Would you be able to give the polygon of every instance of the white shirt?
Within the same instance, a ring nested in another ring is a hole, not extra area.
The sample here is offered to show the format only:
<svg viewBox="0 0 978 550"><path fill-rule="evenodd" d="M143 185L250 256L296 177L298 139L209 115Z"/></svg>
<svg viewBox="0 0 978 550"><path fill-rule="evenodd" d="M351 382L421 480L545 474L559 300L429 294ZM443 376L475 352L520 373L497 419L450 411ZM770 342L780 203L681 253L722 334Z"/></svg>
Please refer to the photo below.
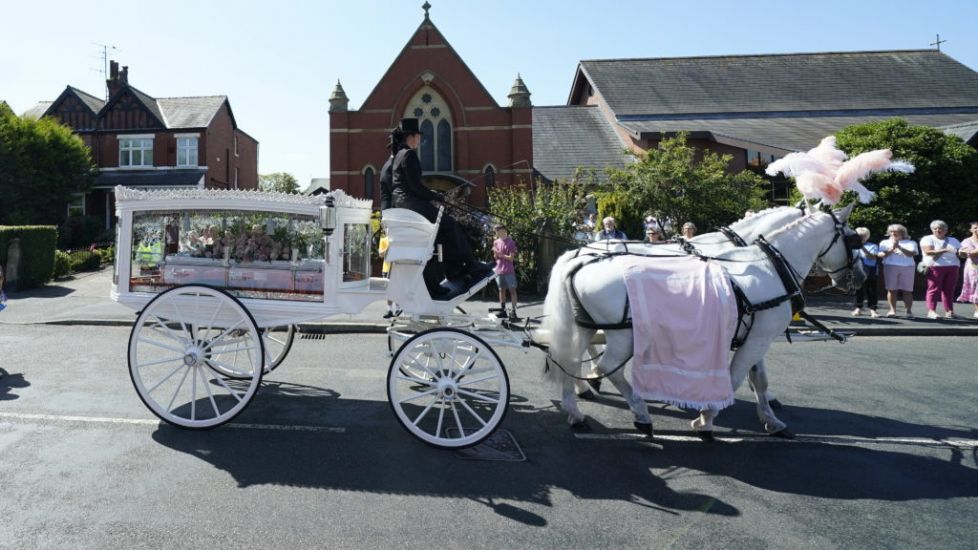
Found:
<svg viewBox="0 0 978 550"><path fill-rule="evenodd" d="M952 248L954 252L946 252L935 258L933 266L960 266L960 261L956 255L962 244L956 238L948 236L943 239L939 239L932 235L924 236L920 241L921 250L925 246L930 246L934 250L944 249L946 246Z"/></svg>
<svg viewBox="0 0 978 550"><path fill-rule="evenodd" d="M914 255L918 254L918 247L915 241L908 239L899 241L900 248L914 251L909 257L899 250L898 250L882 259L883 265L902 266L915 266ZM890 251L893 247L890 238L879 243L881 253Z"/></svg>

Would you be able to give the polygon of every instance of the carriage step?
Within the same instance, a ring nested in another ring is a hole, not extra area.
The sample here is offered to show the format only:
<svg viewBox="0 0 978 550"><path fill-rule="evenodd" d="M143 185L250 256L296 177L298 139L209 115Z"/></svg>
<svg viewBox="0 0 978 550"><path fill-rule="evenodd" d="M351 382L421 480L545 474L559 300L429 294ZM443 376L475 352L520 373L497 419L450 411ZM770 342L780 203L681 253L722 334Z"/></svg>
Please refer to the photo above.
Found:
<svg viewBox="0 0 978 550"><path fill-rule="evenodd" d="M460 450L455 453L459 458L467 460L501 461L512 462L521 462L526 460L526 456L510 431L503 429L499 429L481 443L469 448ZM456 428L450 428L446 430L451 438L459 437L460 431Z"/></svg>

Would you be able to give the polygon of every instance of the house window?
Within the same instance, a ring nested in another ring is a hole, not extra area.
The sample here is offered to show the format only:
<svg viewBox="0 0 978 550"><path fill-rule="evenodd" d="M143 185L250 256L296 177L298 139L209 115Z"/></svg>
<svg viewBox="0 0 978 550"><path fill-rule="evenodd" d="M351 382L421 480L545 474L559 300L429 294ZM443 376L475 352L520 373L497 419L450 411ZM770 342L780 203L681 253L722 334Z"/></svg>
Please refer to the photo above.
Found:
<svg viewBox="0 0 978 550"><path fill-rule="evenodd" d="M375 172L373 168L368 166L363 172L364 194L364 198L370 199L374 199L374 186Z"/></svg>
<svg viewBox="0 0 978 550"><path fill-rule="evenodd" d="M239 136L235 135L233 140L234 154L236 156L238 156L238 137Z"/></svg>
<svg viewBox="0 0 978 550"><path fill-rule="evenodd" d="M487 190L495 186L495 178L496 174L495 170L493 166L489 165L484 170L484 184Z"/></svg>
<svg viewBox="0 0 978 550"><path fill-rule="evenodd" d="M67 217L84 216L85 212L85 194L74 194L67 204Z"/></svg>
<svg viewBox="0 0 978 550"><path fill-rule="evenodd" d="M119 167L149 167L153 166L153 138L119 138Z"/></svg>
<svg viewBox="0 0 978 550"><path fill-rule="evenodd" d="M177 138L177 167L198 167L198 138L193 137L191 138Z"/></svg>
<svg viewBox="0 0 978 550"><path fill-rule="evenodd" d="M234 184L234 189L238 189L239 183L239 168L235 166L234 173L234 181L233 186Z"/></svg>

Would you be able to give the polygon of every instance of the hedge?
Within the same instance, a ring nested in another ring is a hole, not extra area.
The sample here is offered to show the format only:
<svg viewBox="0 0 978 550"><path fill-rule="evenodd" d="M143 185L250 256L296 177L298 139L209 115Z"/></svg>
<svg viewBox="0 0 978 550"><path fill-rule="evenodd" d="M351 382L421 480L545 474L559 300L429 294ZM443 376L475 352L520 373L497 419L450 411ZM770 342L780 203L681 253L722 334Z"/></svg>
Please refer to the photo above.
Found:
<svg viewBox="0 0 978 550"><path fill-rule="evenodd" d="M85 251L78 251L70 253L69 267L72 272L76 272L95 271L99 269L101 265L101 259L99 255L93 252Z"/></svg>
<svg viewBox="0 0 978 550"><path fill-rule="evenodd" d="M7 266L7 257L10 240L14 238L20 238L20 264L17 279L17 290L41 286L51 279L54 265L54 256L57 240L57 230L55 226L0 226L0 264ZM13 274L6 274L9 281Z"/></svg>

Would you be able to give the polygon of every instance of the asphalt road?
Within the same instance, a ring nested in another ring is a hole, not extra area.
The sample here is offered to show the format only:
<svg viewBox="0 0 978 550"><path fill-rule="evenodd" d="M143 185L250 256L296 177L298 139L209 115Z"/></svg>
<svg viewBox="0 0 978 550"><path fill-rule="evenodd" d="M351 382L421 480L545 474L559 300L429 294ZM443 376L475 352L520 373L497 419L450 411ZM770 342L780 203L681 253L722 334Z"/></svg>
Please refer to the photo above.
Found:
<svg viewBox="0 0 978 550"><path fill-rule="evenodd" d="M745 387L737 394L741 400L718 417L719 443L705 444L687 437L691 413L652 403L659 445L651 445L634 436L629 411L614 392L582 406L591 419L592 433L574 434L554 405L556 390L541 379L542 352L498 349L509 373L514 400L502 427L512 433L527 457L521 462L476 460L424 446L396 424L385 398L386 346L383 335L334 335L298 340L286 362L268 378L254 402L232 425L200 433L162 426L133 392L126 367L127 329L107 327L5 326L0 333L0 494L0 548L563 548L880 548L919 547L972 548L978 511L978 431L975 427L976 343L970 338L857 338L845 346L834 343L776 344L769 358L772 388L786 405L778 414L800 438L790 442L764 436Z"/></svg>

